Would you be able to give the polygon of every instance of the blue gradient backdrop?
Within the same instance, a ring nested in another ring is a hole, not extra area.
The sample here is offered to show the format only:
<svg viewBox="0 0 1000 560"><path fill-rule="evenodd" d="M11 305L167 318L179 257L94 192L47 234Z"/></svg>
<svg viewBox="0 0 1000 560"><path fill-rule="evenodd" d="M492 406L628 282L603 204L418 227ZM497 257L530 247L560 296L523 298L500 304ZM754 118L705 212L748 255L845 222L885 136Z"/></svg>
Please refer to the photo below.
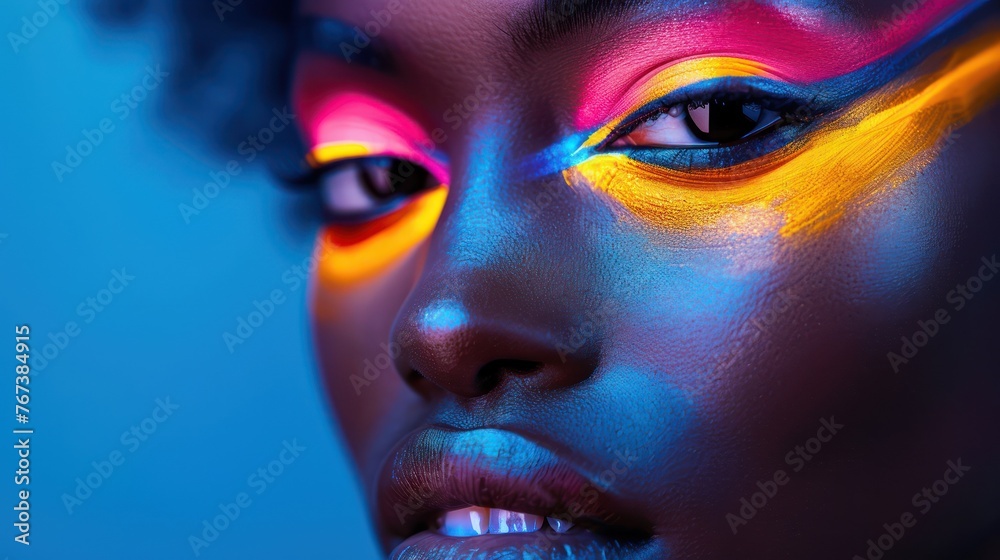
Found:
<svg viewBox="0 0 1000 560"><path fill-rule="evenodd" d="M169 67L165 27L150 20L124 35L101 32L72 1L16 53L5 39L2 50L4 129L0 159L0 333L0 363L7 363L6 388L0 387L0 523L3 540L0 556L12 559L193 559L189 538L242 491L253 501L198 557L206 559L253 558L378 558L353 475L324 404L312 357L305 310L306 288L292 290L280 281L282 273L308 256L311 239L280 226L286 195L272 186L261 169L247 169L186 225L178 210L225 162L210 156L197 138L180 138L161 117L157 107L168 88L160 86L124 120L110 108L113 100L141 83L147 65ZM81 330L31 379L31 547L14 543L14 427L14 325L30 324L35 356L72 320ZM288 298L232 355L221 337L273 289L282 289ZM105 117L116 126L81 164L59 182L51 166ZM307 447L260 495L247 477L279 456L284 440ZM159 398L180 406L133 453L121 435L150 416ZM116 449L125 460L70 513L63 500ZM109 285L113 269L136 277L100 313L80 314L77 307ZM0 31L19 32L22 18L39 10L36 2L9 2L0 7Z"/></svg>

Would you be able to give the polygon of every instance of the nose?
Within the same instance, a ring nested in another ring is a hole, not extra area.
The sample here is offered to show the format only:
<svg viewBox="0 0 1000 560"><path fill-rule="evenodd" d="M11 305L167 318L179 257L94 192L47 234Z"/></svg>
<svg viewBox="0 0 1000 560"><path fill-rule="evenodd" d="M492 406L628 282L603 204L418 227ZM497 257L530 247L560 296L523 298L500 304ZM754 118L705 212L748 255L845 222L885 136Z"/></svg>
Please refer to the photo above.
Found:
<svg viewBox="0 0 1000 560"><path fill-rule="evenodd" d="M393 328L393 339L401 348L396 360L396 368L410 385L425 397L445 393L469 400L500 390L541 391L568 386L585 379L595 367L597 341L593 339L569 341L565 330L560 327L565 321L557 306L532 303L531 283L517 287L509 285L499 290L500 278L476 282L469 277L489 273L486 269L472 272L454 273L449 282L441 282L439 274L423 277L398 316Z"/></svg>
<svg viewBox="0 0 1000 560"><path fill-rule="evenodd" d="M572 337L573 327L583 321L583 310L594 307L580 301L587 295L585 256L576 254L569 233L571 211L560 211L559 204L571 204L570 196L550 201L543 215L532 215L530 208L517 200L522 192L514 182L500 186L484 178L497 175L465 172L464 177L454 174L448 201L432 237L421 276L394 322L392 337L401 349L396 359L397 370L421 395L448 394L468 400L498 391L544 391L575 384L588 377L596 366L601 338L600 328L586 331L589 336Z"/></svg>

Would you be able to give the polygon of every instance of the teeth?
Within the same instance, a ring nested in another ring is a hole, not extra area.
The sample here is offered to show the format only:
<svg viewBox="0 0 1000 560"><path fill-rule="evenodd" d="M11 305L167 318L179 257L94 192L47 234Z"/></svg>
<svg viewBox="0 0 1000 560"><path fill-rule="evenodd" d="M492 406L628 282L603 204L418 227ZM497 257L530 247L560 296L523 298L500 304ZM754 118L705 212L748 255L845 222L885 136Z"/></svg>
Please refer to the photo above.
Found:
<svg viewBox="0 0 1000 560"><path fill-rule="evenodd" d="M539 531L546 520L555 533L567 533L574 526L572 522L554 517L547 517L495 508L474 506L446 512L439 518L440 532L446 536L463 537L477 536L487 534L529 533Z"/></svg>
<svg viewBox="0 0 1000 560"><path fill-rule="evenodd" d="M543 522L543 516L514 512L497 508L490 509L489 533L493 534L534 532L540 529Z"/></svg>
<svg viewBox="0 0 1000 560"><path fill-rule="evenodd" d="M547 517L546 519L551 528L557 533L565 533L573 527L573 523L567 521L552 517Z"/></svg>
<svg viewBox="0 0 1000 560"><path fill-rule="evenodd" d="M458 510L449 511L445 513L441 521L441 532L447 536L464 537L482 535L487 533L491 515L489 508L479 507L474 506Z"/></svg>

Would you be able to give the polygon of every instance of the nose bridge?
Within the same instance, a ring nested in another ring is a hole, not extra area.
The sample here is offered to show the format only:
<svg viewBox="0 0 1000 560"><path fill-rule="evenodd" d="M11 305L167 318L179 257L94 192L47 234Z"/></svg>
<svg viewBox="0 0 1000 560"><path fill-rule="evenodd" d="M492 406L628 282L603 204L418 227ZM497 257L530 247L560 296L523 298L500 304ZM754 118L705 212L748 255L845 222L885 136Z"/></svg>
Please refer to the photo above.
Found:
<svg viewBox="0 0 1000 560"><path fill-rule="evenodd" d="M558 335L564 332L573 302L566 285L574 273L566 268L573 259L567 251L564 227L562 240L537 215L532 197L539 184L516 174L517 167L504 143L505 134L490 125L471 132L464 155L453 161L452 180L448 199L433 235L420 278L396 320L393 335L404 349L396 363L401 374L416 372L446 390L470 398L496 385L496 374L542 372L543 385L563 385L590 373L576 358L590 355L582 350L569 361L558 352ZM561 251L560 259L551 258L552 251Z"/></svg>
<svg viewBox="0 0 1000 560"><path fill-rule="evenodd" d="M437 291L440 299L457 298L473 308L502 294L508 309L530 320L532 309L518 308L528 299L536 311L552 302L552 288L562 291L569 275L564 264L573 260L565 239L575 225L566 219L572 214L566 207L571 205L568 186L556 175L539 178L525 174L524 156L518 153L518 129L508 121L489 118L499 110L492 105L470 119L463 144L464 150L453 159L451 186L448 199L432 238L424 272L425 287ZM552 259L551 252L559 252L560 259Z"/></svg>
<svg viewBox="0 0 1000 560"><path fill-rule="evenodd" d="M523 242L527 221L524 212L524 189L529 188L512 170L513 164L509 142L503 138L511 133L497 123L470 123L471 132L463 155L454 161L452 172L452 197L435 236L437 241L446 245L447 255L457 266L488 266L495 263L505 255L516 251Z"/></svg>

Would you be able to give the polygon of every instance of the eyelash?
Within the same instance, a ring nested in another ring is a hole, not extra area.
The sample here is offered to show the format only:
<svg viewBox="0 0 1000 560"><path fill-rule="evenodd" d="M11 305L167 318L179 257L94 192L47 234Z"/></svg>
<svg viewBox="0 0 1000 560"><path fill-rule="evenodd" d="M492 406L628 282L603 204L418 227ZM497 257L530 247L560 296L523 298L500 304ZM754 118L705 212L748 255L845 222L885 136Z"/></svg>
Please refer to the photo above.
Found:
<svg viewBox="0 0 1000 560"><path fill-rule="evenodd" d="M702 170L727 168L756 159L789 145L798 138L805 128L806 124L784 125L779 123L736 143L716 146L671 148L635 147L616 150L634 160L661 167L677 170Z"/></svg>
<svg viewBox="0 0 1000 560"><path fill-rule="evenodd" d="M663 167L680 170L724 168L755 159L788 145L800 136L808 126L832 109L835 100L826 98L820 92L811 94L803 88L760 78L719 78L692 85L648 103L623 120L595 147L595 151L621 153L635 160ZM618 140L623 138L658 115L666 113L673 107L708 102L713 100L753 102L780 115L780 121L733 142L707 146L659 147L644 146L626 147L610 147Z"/></svg>
<svg viewBox="0 0 1000 560"><path fill-rule="evenodd" d="M413 197L441 184L423 165L404 158L374 155L333 161L317 166L310 165L305 157L292 155L289 150L268 162L271 173L284 188L302 193L314 199L316 203L308 206L317 210L313 217L328 223L334 223L348 226L354 224L361 225L400 209ZM367 210L336 208L329 198L331 193L326 189L326 183L335 179L337 175L354 170L359 173L365 169L380 166L391 166L390 184L400 188L399 192L385 193L374 193L359 174L355 190L356 194L368 197L373 206ZM428 183L417 188L406 188L405 180L422 178Z"/></svg>

